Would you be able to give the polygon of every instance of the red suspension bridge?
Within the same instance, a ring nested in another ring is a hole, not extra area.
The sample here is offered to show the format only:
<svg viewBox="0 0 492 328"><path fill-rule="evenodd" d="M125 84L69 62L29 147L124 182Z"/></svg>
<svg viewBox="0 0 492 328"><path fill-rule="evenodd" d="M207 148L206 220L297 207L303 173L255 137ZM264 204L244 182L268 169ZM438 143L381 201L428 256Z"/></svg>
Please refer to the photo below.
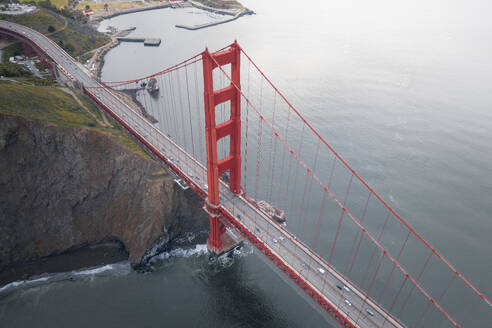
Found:
<svg viewBox="0 0 492 328"><path fill-rule="evenodd" d="M237 244L237 230L336 321L346 327L486 327L492 323L492 303L410 226L358 175L289 102L237 43L212 53L207 50L171 67L152 75L130 81L99 83L59 47L41 34L19 25L0 21L0 32L18 38L38 52L64 68L65 72L82 85L84 92L132 133L174 171L182 188L189 187L204 198L210 222L209 250L219 253Z"/></svg>

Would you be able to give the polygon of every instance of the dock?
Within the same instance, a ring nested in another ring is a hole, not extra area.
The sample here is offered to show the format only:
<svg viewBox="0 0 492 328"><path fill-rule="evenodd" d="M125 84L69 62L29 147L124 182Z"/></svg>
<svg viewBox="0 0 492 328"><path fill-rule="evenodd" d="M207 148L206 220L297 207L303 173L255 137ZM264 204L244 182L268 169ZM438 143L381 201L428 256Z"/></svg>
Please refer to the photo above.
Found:
<svg viewBox="0 0 492 328"><path fill-rule="evenodd" d="M117 37L116 39L120 42L140 42L144 43L144 46L159 46L161 43L161 39L159 38L149 38L129 37Z"/></svg>

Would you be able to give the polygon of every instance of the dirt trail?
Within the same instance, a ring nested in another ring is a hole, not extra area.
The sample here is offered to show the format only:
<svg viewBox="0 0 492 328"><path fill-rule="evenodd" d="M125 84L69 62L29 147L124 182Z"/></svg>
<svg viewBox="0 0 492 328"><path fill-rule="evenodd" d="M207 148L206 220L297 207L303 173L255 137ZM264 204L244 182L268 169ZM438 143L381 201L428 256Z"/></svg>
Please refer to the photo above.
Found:
<svg viewBox="0 0 492 328"><path fill-rule="evenodd" d="M63 91L72 96L81 107L85 110L95 119L98 124L104 127L113 127L109 122L105 115L103 113L101 116L103 120L104 121L99 120L99 118L86 107L80 100L77 96L71 89L63 87L58 88Z"/></svg>

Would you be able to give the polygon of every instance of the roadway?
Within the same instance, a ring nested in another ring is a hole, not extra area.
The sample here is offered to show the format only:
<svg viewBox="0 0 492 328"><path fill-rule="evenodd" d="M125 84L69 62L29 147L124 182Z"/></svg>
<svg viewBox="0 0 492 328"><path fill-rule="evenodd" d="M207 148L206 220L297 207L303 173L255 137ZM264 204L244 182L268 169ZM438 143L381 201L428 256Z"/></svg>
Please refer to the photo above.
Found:
<svg viewBox="0 0 492 328"><path fill-rule="evenodd" d="M221 207L231 215L241 225L263 243L263 245L279 258L308 285L319 294L323 296L328 303L356 327L404 327L373 300L369 298L362 292L292 234L249 202L243 196L233 194L223 181L220 185ZM128 126L133 133L145 141L203 193L207 194L206 177L206 169L201 163L189 154L164 133L137 112L109 88L90 88L85 91L101 105L112 112L113 116ZM100 83L93 79L87 69L77 62L54 42L43 35L26 27L0 20L0 29L5 29L13 31L24 37L28 38L46 53L51 59L85 87L102 87Z"/></svg>

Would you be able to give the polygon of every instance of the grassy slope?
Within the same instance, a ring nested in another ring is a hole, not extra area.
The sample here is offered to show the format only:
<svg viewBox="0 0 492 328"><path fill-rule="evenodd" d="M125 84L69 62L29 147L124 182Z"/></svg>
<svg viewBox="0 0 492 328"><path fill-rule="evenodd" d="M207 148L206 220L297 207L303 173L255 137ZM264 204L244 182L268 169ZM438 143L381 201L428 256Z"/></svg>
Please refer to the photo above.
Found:
<svg viewBox="0 0 492 328"><path fill-rule="evenodd" d="M51 4L57 8L62 8L67 6L68 4L68 0L50 0ZM20 0L19 2L23 3L24 2L36 2L34 3L43 2L46 0Z"/></svg>
<svg viewBox="0 0 492 328"><path fill-rule="evenodd" d="M64 22L62 18L44 9L41 9L36 12L32 14L18 15L13 16L7 15L2 15L1 19L9 20L10 21L27 26L45 34L48 33L48 27L51 25L57 30L64 26Z"/></svg>
<svg viewBox="0 0 492 328"><path fill-rule="evenodd" d="M213 8L228 9L242 9L243 7L238 1L234 0L193 0L200 3Z"/></svg>
<svg viewBox="0 0 492 328"><path fill-rule="evenodd" d="M144 6L143 2L137 1L126 1L124 2L107 2L108 6L108 9L129 9L131 8ZM102 11L106 8L104 8L105 3L103 2L89 1L91 2L79 2L76 7L77 9L81 10L85 10L86 5L90 5L88 6L95 11Z"/></svg>
<svg viewBox="0 0 492 328"><path fill-rule="evenodd" d="M116 124L114 128L108 128L100 126L71 96L53 86L28 86L10 83L11 82L0 81L0 112L18 115L28 119L42 121L47 121L57 125L92 129L115 136L126 148L142 156L149 158L149 156L131 139L126 135L120 126ZM94 104L84 97L79 97L84 103L96 116L101 117L101 114Z"/></svg>
<svg viewBox="0 0 492 328"><path fill-rule="evenodd" d="M73 56L78 56L90 50L98 48L110 41L109 37L99 33L86 26L76 22L70 18L66 18L68 21L68 27L62 31L53 33L49 37L58 43L68 52ZM0 18L27 26L36 30L44 34L48 34L48 27L53 26L57 31L62 28L65 24L64 18L57 14L45 9L41 9L33 14L15 16L3 15L0 14Z"/></svg>

